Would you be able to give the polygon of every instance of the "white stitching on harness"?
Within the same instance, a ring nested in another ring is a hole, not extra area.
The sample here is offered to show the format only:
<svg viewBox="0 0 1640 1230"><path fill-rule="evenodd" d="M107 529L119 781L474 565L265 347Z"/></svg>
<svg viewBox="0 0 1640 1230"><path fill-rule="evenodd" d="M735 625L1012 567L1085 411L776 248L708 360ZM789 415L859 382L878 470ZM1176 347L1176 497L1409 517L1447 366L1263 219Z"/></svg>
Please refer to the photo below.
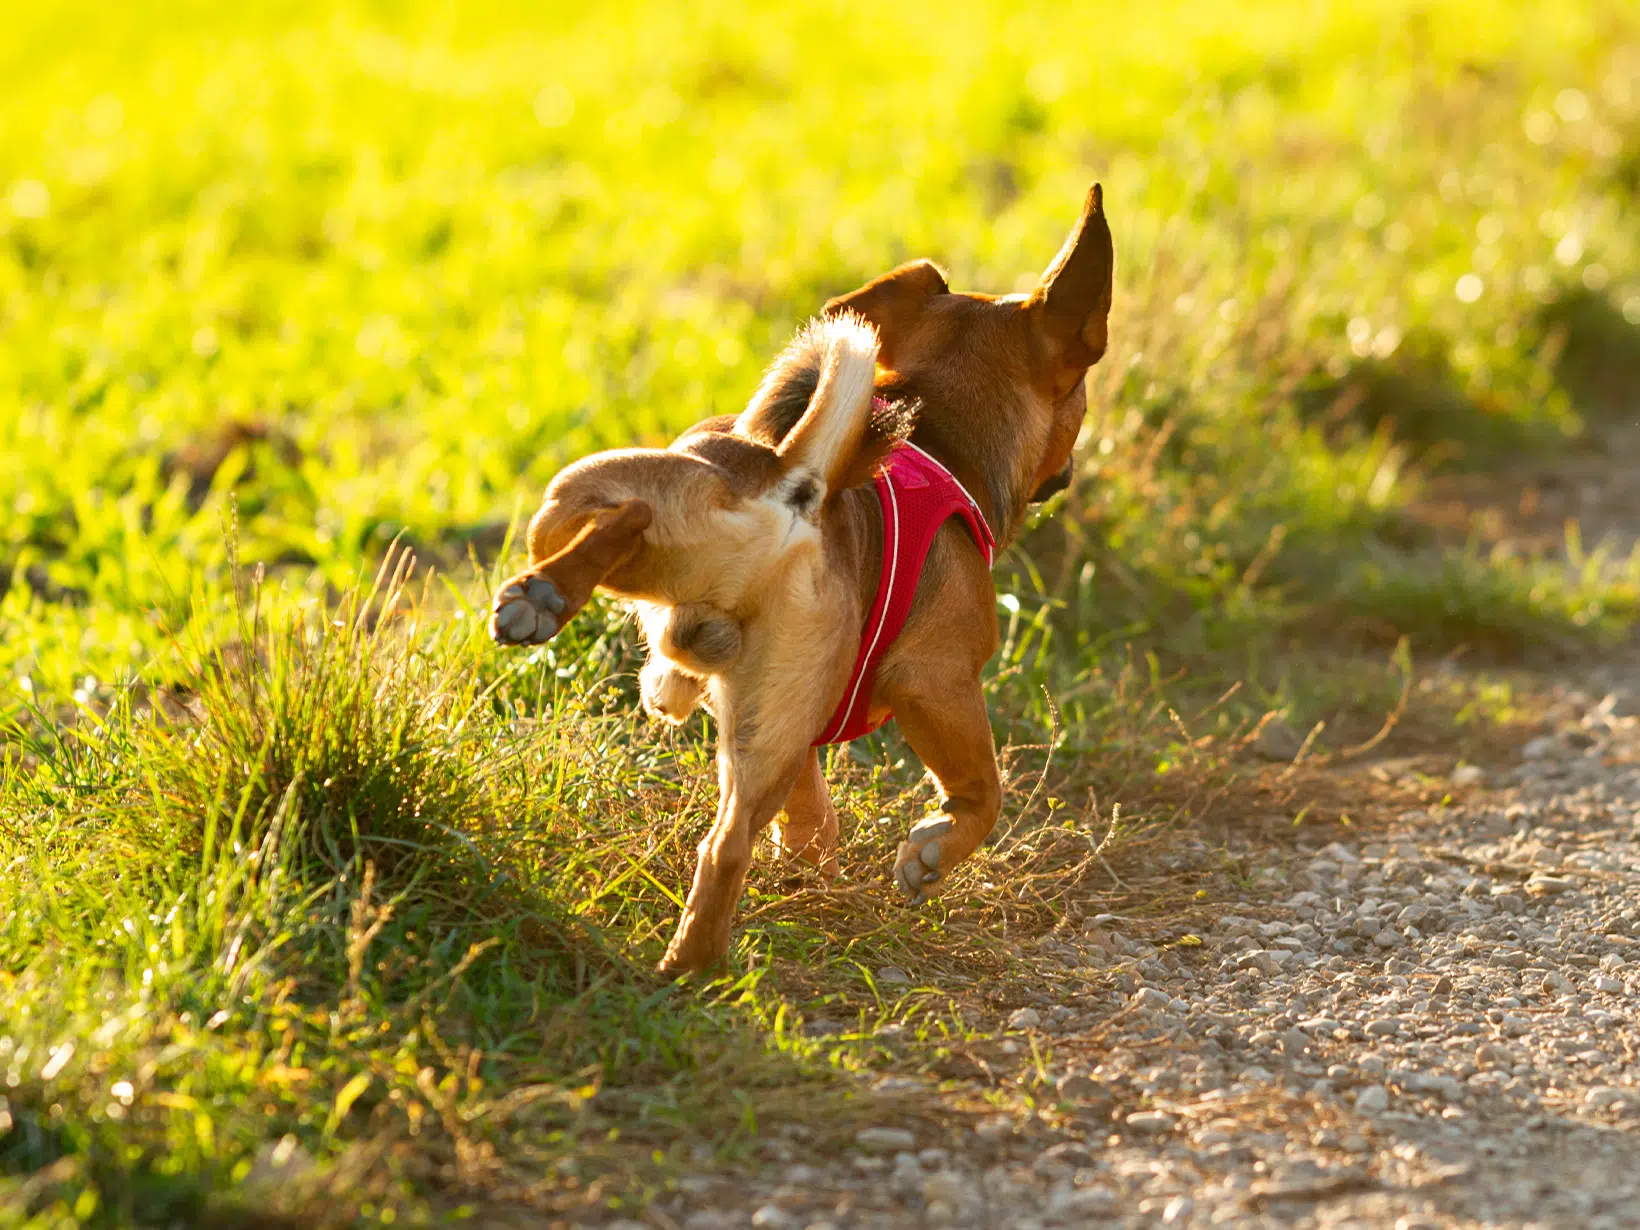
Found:
<svg viewBox="0 0 1640 1230"><path fill-rule="evenodd" d="M892 594L903 536L898 515L897 498L893 484L886 483L891 506L884 524L893 526L893 545L889 557L889 571L885 586L886 594ZM822 737L821 742L830 742L848 722L868 671L862 670L857 678L845 704L838 709L837 719ZM885 599L869 646L861 661L870 663L887 621L890 605ZM885 532L885 551L888 546Z"/></svg>

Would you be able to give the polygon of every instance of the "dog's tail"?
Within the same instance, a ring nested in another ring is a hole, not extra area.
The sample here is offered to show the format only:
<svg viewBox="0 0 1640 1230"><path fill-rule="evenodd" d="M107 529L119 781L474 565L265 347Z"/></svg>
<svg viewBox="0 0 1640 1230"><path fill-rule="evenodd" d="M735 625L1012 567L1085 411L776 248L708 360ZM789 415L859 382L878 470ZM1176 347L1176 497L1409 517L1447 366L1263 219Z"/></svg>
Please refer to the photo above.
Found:
<svg viewBox="0 0 1640 1230"><path fill-rule="evenodd" d="M879 339L874 328L855 313L847 313L811 322L772 365L748 407L736 421L735 433L771 446L797 481L813 480L815 508L831 494L863 482L891 445L909 431L910 418L899 405L882 410L872 404Z"/></svg>

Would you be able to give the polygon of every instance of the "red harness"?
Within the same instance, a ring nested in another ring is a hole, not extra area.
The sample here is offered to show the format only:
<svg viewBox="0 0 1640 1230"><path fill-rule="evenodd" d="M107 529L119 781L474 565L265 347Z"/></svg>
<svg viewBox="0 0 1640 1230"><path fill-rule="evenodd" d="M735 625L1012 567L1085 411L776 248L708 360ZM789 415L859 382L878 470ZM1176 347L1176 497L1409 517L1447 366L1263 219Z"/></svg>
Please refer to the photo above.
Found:
<svg viewBox="0 0 1640 1230"><path fill-rule="evenodd" d="M964 518L989 567L994 559L995 541L976 502L943 465L912 443L897 444L874 477L883 516L883 564L875 601L864 627L860 652L843 698L815 746L850 741L876 729L893 714L885 713L878 721L870 721L869 706L879 663L899 634L909 614L925 558L937 531L953 515Z"/></svg>

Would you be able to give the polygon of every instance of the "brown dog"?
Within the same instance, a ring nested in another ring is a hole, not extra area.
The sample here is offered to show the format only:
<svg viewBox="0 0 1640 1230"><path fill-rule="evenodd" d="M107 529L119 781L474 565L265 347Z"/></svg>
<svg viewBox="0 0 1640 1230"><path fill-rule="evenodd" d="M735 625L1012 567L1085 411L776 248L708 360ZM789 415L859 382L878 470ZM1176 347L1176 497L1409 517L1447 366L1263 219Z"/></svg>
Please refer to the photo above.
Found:
<svg viewBox="0 0 1640 1230"><path fill-rule="evenodd" d="M589 457L556 476L528 530L532 568L501 587L490 630L500 644L540 643L555 634L600 587L633 600L652 658L640 677L646 709L679 722L704 698L719 725L720 803L662 971L696 971L723 957L756 836L783 810L776 840L785 855L834 869L838 825L814 744L845 693L884 560L884 517L867 478L909 425L895 407L918 406L911 442L942 464L967 490L1000 546L1014 536L1032 499L1063 485L1086 409L1084 373L1105 352L1114 256L1098 185L1093 185L1073 234L1029 296L952 293L942 272L928 260L905 265L836 300L773 365L743 414L702 422L666 450L618 450ZM891 712L941 792L941 810L915 824L896 854L895 881L920 902L986 838L998 818L1002 793L980 676L998 641L994 594L987 561L955 516L933 536L905 627L880 659L868 705L874 720Z"/></svg>

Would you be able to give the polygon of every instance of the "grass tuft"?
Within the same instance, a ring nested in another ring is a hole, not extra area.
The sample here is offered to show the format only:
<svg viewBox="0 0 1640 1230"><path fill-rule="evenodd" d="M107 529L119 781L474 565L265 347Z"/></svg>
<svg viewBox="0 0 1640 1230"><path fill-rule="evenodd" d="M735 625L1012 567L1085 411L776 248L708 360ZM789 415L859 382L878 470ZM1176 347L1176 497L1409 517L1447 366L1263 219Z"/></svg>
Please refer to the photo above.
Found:
<svg viewBox="0 0 1640 1230"><path fill-rule="evenodd" d="M466 767L482 748L471 745L473 711L485 702L454 663L424 654L416 640L414 607L406 588L414 557L392 550L369 588L347 594L336 605L317 603L269 628L257 583L236 613L241 639L207 647L174 687L189 699L179 718L170 718L167 746L189 750L147 767L148 786L176 812L194 818L194 837L207 860L217 845L259 844L268 839L295 845L303 874L321 878L370 861L390 884L405 874L426 874L433 866L458 879L484 878L485 868L462 831L470 826L483 794Z"/></svg>
<svg viewBox="0 0 1640 1230"><path fill-rule="evenodd" d="M1575 401L1593 414L1609 420L1633 415L1636 391L1640 386L1640 295L1629 298L1627 314L1607 295L1578 284L1565 290L1540 310L1533 326L1542 335L1544 353L1553 356L1557 381L1568 390Z"/></svg>

